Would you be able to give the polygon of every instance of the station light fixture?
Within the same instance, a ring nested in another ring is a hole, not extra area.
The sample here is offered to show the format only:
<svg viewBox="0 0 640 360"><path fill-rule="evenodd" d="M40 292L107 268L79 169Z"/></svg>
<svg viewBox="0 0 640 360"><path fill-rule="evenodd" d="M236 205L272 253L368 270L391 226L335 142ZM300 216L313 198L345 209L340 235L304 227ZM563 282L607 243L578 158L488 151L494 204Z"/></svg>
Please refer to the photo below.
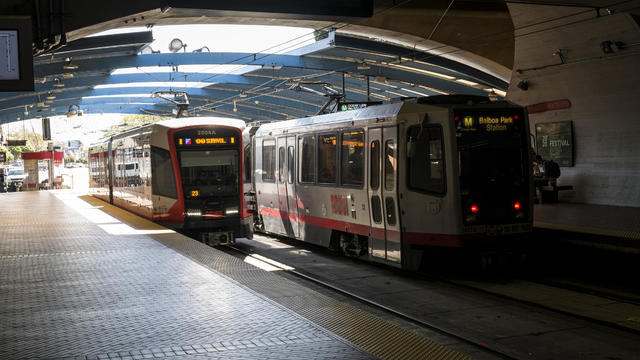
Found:
<svg viewBox="0 0 640 360"><path fill-rule="evenodd" d="M56 98L55 94L54 96L52 92L48 92L47 96L46 97L47 100L52 100Z"/></svg>
<svg viewBox="0 0 640 360"><path fill-rule="evenodd" d="M64 84L60 78L55 78L54 80L53 87L64 87Z"/></svg>
<svg viewBox="0 0 640 360"><path fill-rule="evenodd" d="M74 70L78 69L78 66L72 63L72 59L71 57L67 57L66 59L65 57L65 64L63 67L63 69L68 70Z"/></svg>
<svg viewBox="0 0 640 360"><path fill-rule="evenodd" d="M239 95L242 99L243 98L247 97L247 93L243 90L242 90Z"/></svg>
<svg viewBox="0 0 640 360"><path fill-rule="evenodd" d="M368 70L372 68L363 60L361 63L358 63L357 68L359 70Z"/></svg>
<svg viewBox="0 0 640 360"><path fill-rule="evenodd" d="M168 48L170 52L174 53L183 48L186 53L186 49L187 45L183 43L180 39L176 38L174 38L170 43Z"/></svg>

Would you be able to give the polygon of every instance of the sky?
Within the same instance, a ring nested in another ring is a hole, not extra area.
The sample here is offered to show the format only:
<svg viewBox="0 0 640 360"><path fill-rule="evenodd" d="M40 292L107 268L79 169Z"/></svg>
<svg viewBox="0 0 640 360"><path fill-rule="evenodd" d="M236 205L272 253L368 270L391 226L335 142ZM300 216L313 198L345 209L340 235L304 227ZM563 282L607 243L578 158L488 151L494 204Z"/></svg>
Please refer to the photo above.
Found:
<svg viewBox="0 0 640 360"><path fill-rule="evenodd" d="M206 46L212 52L241 52L254 53L258 52L269 53L285 52L313 42L313 29L277 26L245 25L199 24L201 25L158 25L151 28L154 40L150 45L152 49L164 53L169 52L169 45L172 39L177 38L187 45L186 51L191 52ZM92 35L93 36L136 31L148 31L145 27L115 29Z"/></svg>

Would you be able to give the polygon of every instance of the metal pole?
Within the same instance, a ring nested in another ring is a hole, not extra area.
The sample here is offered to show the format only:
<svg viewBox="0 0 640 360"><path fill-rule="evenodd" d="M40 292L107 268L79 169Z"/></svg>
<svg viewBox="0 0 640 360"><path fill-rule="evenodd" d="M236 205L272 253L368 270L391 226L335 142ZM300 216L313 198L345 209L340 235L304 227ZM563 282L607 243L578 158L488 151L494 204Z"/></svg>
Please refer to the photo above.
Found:
<svg viewBox="0 0 640 360"><path fill-rule="evenodd" d="M370 80L368 74L366 77L367 94L367 101L370 101Z"/></svg>
<svg viewBox="0 0 640 360"><path fill-rule="evenodd" d="M344 101L346 101L345 83L345 74L343 71L342 76L342 93Z"/></svg>
<svg viewBox="0 0 640 360"><path fill-rule="evenodd" d="M54 181L55 183L54 174L54 168L53 170L55 160L54 155L54 151L53 141L51 144L52 147L51 152L51 162L49 168L49 187L52 188L54 187ZM38 183L37 186L39 185Z"/></svg>

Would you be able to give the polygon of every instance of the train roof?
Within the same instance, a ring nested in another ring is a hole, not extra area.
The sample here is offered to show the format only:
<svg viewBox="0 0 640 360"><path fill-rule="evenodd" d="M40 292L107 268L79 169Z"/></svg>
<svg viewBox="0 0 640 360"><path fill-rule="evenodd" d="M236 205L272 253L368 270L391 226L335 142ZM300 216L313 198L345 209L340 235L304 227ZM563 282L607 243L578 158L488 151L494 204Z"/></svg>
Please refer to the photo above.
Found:
<svg viewBox="0 0 640 360"><path fill-rule="evenodd" d="M160 125L170 128L175 128L191 126L208 125L218 125L235 127L240 129L244 129L246 125L245 121L237 119L232 118L214 117L187 117L183 118L180 118L165 120L154 123Z"/></svg>
<svg viewBox="0 0 640 360"><path fill-rule="evenodd" d="M376 105L361 109L339 112L291 120L275 122L262 125L256 134L261 134L276 130L290 128L317 125L323 125L335 123L339 123L349 121L355 121L394 117L402 113L408 113L420 111L424 111L425 105L420 105L412 103L399 102L390 104Z"/></svg>
<svg viewBox="0 0 640 360"><path fill-rule="evenodd" d="M159 121L126 130L118 134L103 139L89 146L92 147L108 142L111 137L115 139L127 137L134 135L151 132L154 126L159 126L171 129L184 127L208 125L217 125L234 127L243 130L247 124L244 121L232 118L214 117L186 117Z"/></svg>

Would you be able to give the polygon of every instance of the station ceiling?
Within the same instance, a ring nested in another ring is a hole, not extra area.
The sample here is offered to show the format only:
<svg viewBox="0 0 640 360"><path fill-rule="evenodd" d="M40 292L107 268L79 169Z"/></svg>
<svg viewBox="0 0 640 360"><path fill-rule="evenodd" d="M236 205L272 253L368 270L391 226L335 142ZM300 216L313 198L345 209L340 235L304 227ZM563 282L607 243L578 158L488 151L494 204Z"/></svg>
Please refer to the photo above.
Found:
<svg viewBox="0 0 640 360"><path fill-rule="evenodd" d="M490 66L474 66L473 59L482 58L508 71L513 57L513 29L506 4L500 0L474 1L329 1L323 6L308 7L296 1L273 1L268 9L259 1L220 2L216 1L111 1L107 4L70 0L35 1L7 0L0 7L0 14L18 15L51 10L34 33L34 60L35 92L0 93L0 122L5 123L31 118L70 114L119 113L173 115L177 110L176 102L188 100L189 115L237 117L246 120L277 120L314 115L336 104L329 101L344 93L346 101L389 101L400 98L444 94L504 95L508 85L508 77ZM285 54L198 52L150 53L148 46L153 40L151 31L129 34L89 37L83 36L99 31L122 26L185 23L241 23L304 26L320 29L321 39L312 44ZM187 71L189 65L238 65L233 71L220 74ZM572 1L571 6L604 7L612 5L605 1ZM478 41L479 34L488 33L498 34ZM451 51L469 55L467 62L463 56L450 56ZM69 69L68 58L77 69ZM398 41L382 41L395 37ZM116 69L131 69L125 73Z"/></svg>

